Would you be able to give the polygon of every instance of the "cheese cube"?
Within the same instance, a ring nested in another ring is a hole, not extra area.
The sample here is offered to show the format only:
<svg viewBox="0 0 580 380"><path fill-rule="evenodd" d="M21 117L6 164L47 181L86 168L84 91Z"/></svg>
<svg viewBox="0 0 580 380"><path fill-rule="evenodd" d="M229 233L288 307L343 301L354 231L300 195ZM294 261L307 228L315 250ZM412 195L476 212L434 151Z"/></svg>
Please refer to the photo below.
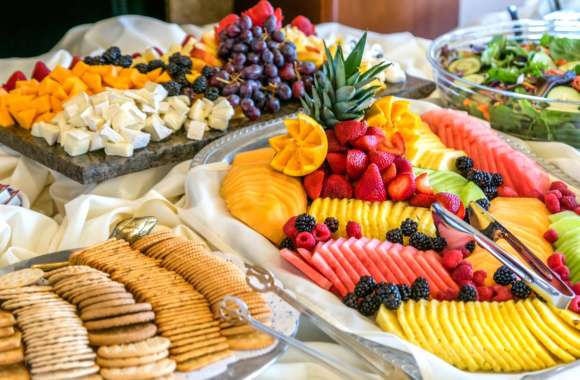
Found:
<svg viewBox="0 0 580 380"><path fill-rule="evenodd" d="M105 140L106 140L103 136L98 133L91 133L91 138L89 150L94 151L99 150L104 148Z"/></svg>
<svg viewBox="0 0 580 380"><path fill-rule="evenodd" d="M84 154L88 152L90 145L91 140L90 135L86 132L80 129L71 129L64 134L62 146L63 145L65 152L71 156L76 156Z"/></svg>
<svg viewBox="0 0 580 380"><path fill-rule="evenodd" d="M158 112L157 111L157 107L146 103L144 103L139 106L141 110L142 111L147 114L154 113Z"/></svg>
<svg viewBox="0 0 580 380"><path fill-rule="evenodd" d="M121 109L115 113L111 120L112 127L118 131L132 126L138 122L131 112L125 109Z"/></svg>
<svg viewBox="0 0 580 380"><path fill-rule="evenodd" d="M88 128L93 131L99 130L100 126L104 124L104 120L98 115L95 113L94 109L90 108L87 108L80 116L83 121Z"/></svg>
<svg viewBox="0 0 580 380"><path fill-rule="evenodd" d="M128 129L127 128L120 131L121 135L125 138L126 141L133 145L134 149L140 149L146 147L149 143L152 136L148 133L142 132L138 130Z"/></svg>
<svg viewBox="0 0 580 380"><path fill-rule="evenodd" d="M160 102L158 108L158 112L163 114L169 112L171 108L169 103L164 101L165 102Z"/></svg>
<svg viewBox="0 0 580 380"><path fill-rule="evenodd" d="M167 97L168 93L166 89L161 85L153 82L149 82L145 84L144 88L152 94L155 103L158 103L162 101Z"/></svg>
<svg viewBox="0 0 580 380"><path fill-rule="evenodd" d="M197 140L202 140L204 135L205 130L207 126L208 125L204 122L196 120L190 120L187 124L187 137L188 139Z"/></svg>
<svg viewBox="0 0 580 380"><path fill-rule="evenodd" d="M111 127L110 123L106 122L102 127L99 132L100 135L104 137L107 141L116 143L124 141L124 140L123 136L113 129Z"/></svg>
<svg viewBox="0 0 580 380"><path fill-rule="evenodd" d="M220 115L215 115L212 113L209 118L208 123L209 126L214 129L221 130L223 130L222 131L227 129L229 124L229 118L225 118Z"/></svg>
<svg viewBox="0 0 580 380"><path fill-rule="evenodd" d="M42 122L37 122L33 124L30 132L32 136L42 138L41 125L45 123L41 121Z"/></svg>
<svg viewBox="0 0 580 380"><path fill-rule="evenodd" d="M179 130L182 126L186 119L186 115L182 115L175 111L170 111L164 115L163 120L167 126L174 130L175 131Z"/></svg>
<svg viewBox="0 0 580 380"><path fill-rule="evenodd" d="M168 102L173 109L180 114L187 114L189 110L188 104L187 104L181 99L181 96L174 96L168 98Z"/></svg>
<svg viewBox="0 0 580 380"><path fill-rule="evenodd" d="M190 119L201 121L203 121L208 117L211 112L213 107L213 103L209 100L205 98L203 98L196 101L192 106L188 115Z"/></svg>
<svg viewBox="0 0 580 380"><path fill-rule="evenodd" d="M191 99L186 95L180 95L176 97L181 100L183 102L189 107L191 104Z"/></svg>
<svg viewBox="0 0 580 380"><path fill-rule="evenodd" d="M155 114L148 117L146 121L146 125L145 126L144 131L150 134L153 141L160 141L166 138L173 133L172 129L166 127L162 119L157 115Z"/></svg>
<svg viewBox="0 0 580 380"><path fill-rule="evenodd" d="M122 142L116 143L106 142L105 145L105 154L114 156L131 157L133 154L133 145L127 142Z"/></svg>

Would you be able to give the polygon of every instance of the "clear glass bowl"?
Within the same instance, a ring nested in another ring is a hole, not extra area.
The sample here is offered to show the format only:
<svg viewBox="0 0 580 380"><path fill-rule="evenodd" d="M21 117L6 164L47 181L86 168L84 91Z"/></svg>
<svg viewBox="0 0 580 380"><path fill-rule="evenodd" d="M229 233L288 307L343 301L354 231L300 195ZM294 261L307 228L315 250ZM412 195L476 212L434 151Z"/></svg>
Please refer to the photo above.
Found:
<svg viewBox="0 0 580 380"><path fill-rule="evenodd" d="M473 45L484 45L495 35L503 35L510 39L521 41L538 42L545 32L555 36L580 39L580 22L572 21L543 21L521 20L517 21L457 30L444 35L433 41L428 54L428 59L433 69L434 78L439 89L442 101L446 107L464 110L475 116L487 119L493 128L528 140L557 141L567 143L580 150L580 101L562 101L501 90L468 81L446 70L440 63L441 52L444 47L463 50Z"/></svg>

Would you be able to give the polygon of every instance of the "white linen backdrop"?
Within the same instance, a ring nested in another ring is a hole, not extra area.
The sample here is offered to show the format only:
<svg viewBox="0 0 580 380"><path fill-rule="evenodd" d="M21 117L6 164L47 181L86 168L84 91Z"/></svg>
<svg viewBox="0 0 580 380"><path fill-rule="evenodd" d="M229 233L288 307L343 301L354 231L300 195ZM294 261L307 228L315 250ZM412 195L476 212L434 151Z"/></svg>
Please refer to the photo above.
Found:
<svg viewBox="0 0 580 380"><path fill-rule="evenodd" d="M50 251L83 246L106 239L117 220L132 215L154 215L164 224L185 235L193 234L193 229L212 238L214 243L229 247L259 263L276 269L277 274L292 288L300 294L311 294L329 308L319 309L321 313L341 326L372 338L398 345L405 350L411 348L391 336L379 332L373 324L340 306L337 299L304 280L280 261L273 247L263 238L225 214L216 191L224 169L208 168L189 170L189 162L147 170L113 179L97 185L81 185L47 169L0 145L0 183L8 183L22 190L32 205L32 209L0 206L0 267ZM112 45L120 46L123 51L139 51L151 46L166 48L173 43L179 43L187 32L198 36L203 29L189 25L183 27L140 16L126 16L106 20L90 25L81 25L70 30L51 52L35 58L0 59L0 82L4 81L14 70L20 69L29 74L36 59L44 59L51 68L58 63L68 65L72 55L85 55ZM369 42L382 44L388 58L398 62L411 74L430 78L430 68L425 58L429 42L406 33L386 35L369 33ZM260 379L318 379L337 378L333 373L301 354L292 351L261 375ZM576 178L580 177L580 157L574 149L561 149L563 144L534 143L529 145L538 155L551 160ZM418 355L425 379L468 378L465 374L447 365L433 355L415 350ZM335 24L318 25L318 34L331 40L337 36L359 35L362 31ZM312 345L358 366L363 366L356 358L342 347L326 343L312 343ZM214 224L215 220L223 221L223 226ZM469 378L481 378L486 375L473 375ZM501 378L515 378L520 377L506 375Z"/></svg>

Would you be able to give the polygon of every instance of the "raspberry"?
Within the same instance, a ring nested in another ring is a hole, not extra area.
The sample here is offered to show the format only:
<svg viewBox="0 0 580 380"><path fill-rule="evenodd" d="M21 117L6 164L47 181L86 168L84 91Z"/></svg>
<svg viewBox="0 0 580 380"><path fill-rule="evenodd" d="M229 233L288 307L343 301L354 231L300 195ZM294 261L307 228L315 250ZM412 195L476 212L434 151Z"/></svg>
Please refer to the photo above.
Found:
<svg viewBox="0 0 580 380"><path fill-rule="evenodd" d="M349 238L353 237L358 239L362 238L362 233L360 225L356 222L350 220L347 224L346 229L347 235Z"/></svg>
<svg viewBox="0 0 580 380"><path fill-rule="evenodd" d="M296 216L292 216L286 223L283 228L285 235L291 238L295 238L298 232L298 231L295 226Z"/></svg>
<svg viewBox="0 0 580 380"><path fill-rule="evenodd" d="M580 315L580 295L577 295L572 301L569 307L569 310L574 311L572 312L579 313Z"/></svg>
<svg viewBox="0 0 580 380"><path fill-rule="evenodd" d="M565 281L569 280L570 272L569 268L567 266L563 265L551 269L564 281Z"/></svg>
<svg viewBox="0 0 580 380"><path fill-rule="evenodd" d="M551 183L550 186L549 190L558 190L561 192L563 192L563 190L568 190L568 188L566 184L564 182L560 181L555 181Z"/></svg>
<svg viewBox="0 0 580 380"><path fill-rule="evenodd" d="M478 300L481 301L490 301L493 297L494 293L493 288L484 286L482 286L477 288L478 296Z"/></svg>
<svg viewBox="0 0 580 380"><path fill-rule="evenodd" d="M550 213L556 213L560 212L561 209L560 202L556 196L556 195L548 193L544 198L544 201Z"/></svg>
<svg viewBox="0 0 580 380"><path fill-rule="evenodd" d="M574 195L566 195L568 196L563 196L561 200L561 207L567 210L574 210L578 205L576 201L576 199Z"/></svg>
<svg viewBox="0 0 580 380"><path fill-rule="evenodd" d="M573 290L575 294L580 295L580 282L576 282L576 283L571 286L571 287Z"/></svg>
<svg viewBox="0 0 580 380"><path fill-rule="evenodd" d="M553 194L560 200L562 199L563 193L562 195L561 191L557 190L551 190L546 193L547 194Z"/></svg>
<svg viewBox="0 0 580 380"><path fill-rule="evenodd" d="M451 275L451 276L455 282L460 283L461 281L468 280L472 280L473 278L473 269L470 263L466 262L462 262L454 269Z"/></svg>
<svg viewBox="0 0 580 380"><path fill-rule="evenodd" d="M511 291L509 287L497 285L493 287L495 294L493 298L493 301L501 302L506 301L513 299Z"/></svg>
<svg viewBox="0 0 580 380"><path fill-rule="evenodd" d="M448 270L452 270L456 268L463 259L463 253L459 250L454 249L452 250L448 250L444 251L442 261L444 267Z"/></svg>
<svg viewBox="0 0 580 380"><path fill-rule="evenodd" d="M473 281L475 284L476 285L480 287L484 285L485 280L487 276L487 272L483 270L478 270L473 273Z"/></svg>
<svg viewBox="0 0 580 380"><path fill-rule="evenodd" d="M328 227L324 224L318 223L315 227L312 233L314 237L317 241L325 242L329 240L331 237L331 233Z"/></svg>
<svg viewBox="0 0 580 380"><path fill-rule="evenodd" d="M557 239L558 241L558 236L557 232L553 229L548 229L543 235L544 239L550 243L554 243Z"/></svg>
<svg viewBox="0 0 580 380"><path fill-rule="evenodd" d="M295 239L295 243L297 248L303 248L309 250L313 249L316 245L316 240L313 235L309 232L304 231L297 234Z"/></svg>
<svg viewBox="0 0 580 380"><path fill-rule="evenodd" d="M476 286L475 283L471 280L460 280L458 283L459 286L461 287L466 286L470 286L474 287Z"/></svg>
<svg viewBox="0 0 580 380"><path fill-rule="evenodd" d="M562 253L556 252L554 253L548 257L547 263L550 268L553 269L560 266L566 266L565 257Z"/></svg>

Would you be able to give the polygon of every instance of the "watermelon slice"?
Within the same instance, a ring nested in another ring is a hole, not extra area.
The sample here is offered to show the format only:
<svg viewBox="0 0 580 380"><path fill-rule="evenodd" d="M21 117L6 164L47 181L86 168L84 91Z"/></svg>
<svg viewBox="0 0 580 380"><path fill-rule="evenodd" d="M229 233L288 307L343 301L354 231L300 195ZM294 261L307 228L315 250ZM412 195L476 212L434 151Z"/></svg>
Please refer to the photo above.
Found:
<svg viewBox="0 0 580 380"><path fill-rule="evenodd" d="M389 252L391 249L395 251L397 250L397 245L400 246L399 244L393 244L389 242L384 242L377 247L377 251L382 259L393 275L395 279L393 281L394 283L401 284L410 284L409 280L408 280L403 272L399 268L390 255Z"/></svg>
<svg viewBox="0 0 580 380"><path fill-rule="evenodd" d="M400 256L405 262L412 271L418 276L425 278L429 282L432 296L436 298L442 289L439 286L429 271L425 271L422 266L418 264L414 257L417 251L411 247L406 247L400 252Z"/></svg>
<svg viewBox="0 0 580 380"><path fill-rule="evenodd" d="M304 261L310 265L312 265L312 252L309 251L309 250L301 248L298 248L297 250L300 255L303 259Z"/></svg>
<svg viewBox="0 0 580 380"><path fill-rule="evenodd" d="M362 276L370 276L370 274L366 267L362 263L358 258L354 252L350 248L350 244L354 243L355 238L351 238L347 241L344 241L344 239L341 239L342 241L340 245L340 249L346 259L351 265L359 275L359 279Z"/></svg>
<svg viewBox="0 0 580 380"><path fill-rule="evenodd" d="M346 286L344 285L336 274L326 262L321 254L317 250L312 256L313 266L328 279L341 297L344 297L348 292Z"/></svg>
<svg viewBox="0 0 580 380"><path fill-rule="evenodd" d="M456 282L452 279L450 275L447 271L442 265L440 256L434 251L430 250L431 251L426 251L421 255L429 264L432 270L436 272L441 280L446 284L447 288L456 293L459 291L459 287Z"/></svg>
<svg viewBox="0 0 580 380"><path fill-rule="evenodd" d="M279 252L283 258L295 267L315 283L322 288L328 290L331 288L332 284L323 276L315 269L308 264L299 256L295 253L287 249L284 249Z"/></svg>
<svg viewBox="0 0 580 380"><path fill-rule="evenodd" d="M344 243L345 239L341 238L335 241L330 240L325 244L329 249L336 259L344 269L346 273L354 284L358 283L360 277L357 272L350 263L345 257L339 247Z"/></svg>
<svg viewBox="0 0 580 380"><path fill-rule="evenodd" d="M367 269L375 280L377 282L385 281L385 279L377 267L365 251L364 247L369 240L365 238L360 238L362 239L355 240L353 244L349 246L352 250Z"/></svg>
<svg viewBox="0 0 580 380"><path fill-rule="evenodd" d="M389 282L393 282L396 280L394 276L385 264L378 253L377 248L382 242L376 239L373 239L367 243L364 247L364 249L368 255L375 264L380 271L384 278Z"/></svg>
<svg viewBox="0 0 580 380"><path fill-rule="evenodd" d="M406 263L404 259L400 256L400 253L395 251L396 250L390 249L389 253L395 264L405 275L409 284L410 284L420 275L416 273L406 264Z"/></svg>
<svg viewBox="0 0 580 380"><path fill-rule="evenodd" d="M353 282L347 274L345 270L339 262L330 251L328 248L328 242L317 246L315 253L319 253L344 285L347 288L348 292L354 291L355 284Z"/></svg>

